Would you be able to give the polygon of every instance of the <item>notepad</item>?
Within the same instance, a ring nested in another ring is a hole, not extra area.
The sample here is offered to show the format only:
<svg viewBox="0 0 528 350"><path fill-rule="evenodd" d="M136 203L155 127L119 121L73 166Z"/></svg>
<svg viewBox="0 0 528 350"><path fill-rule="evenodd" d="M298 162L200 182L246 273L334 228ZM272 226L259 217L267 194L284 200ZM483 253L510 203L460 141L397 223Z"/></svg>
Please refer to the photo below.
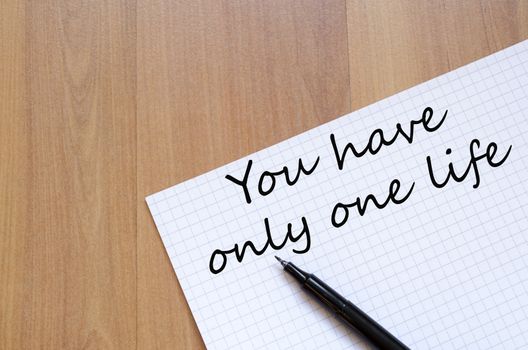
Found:
<svg viewBox="0 0 528 350"><path fill-rule="evenodd" d="M274 254L314 273L341 293L413 349L511 349L528 347L528 134L528 40L518 44L214 170L145 198L206 346L212 349L366 349L370 345L307 295L281 269Z"/></svg>

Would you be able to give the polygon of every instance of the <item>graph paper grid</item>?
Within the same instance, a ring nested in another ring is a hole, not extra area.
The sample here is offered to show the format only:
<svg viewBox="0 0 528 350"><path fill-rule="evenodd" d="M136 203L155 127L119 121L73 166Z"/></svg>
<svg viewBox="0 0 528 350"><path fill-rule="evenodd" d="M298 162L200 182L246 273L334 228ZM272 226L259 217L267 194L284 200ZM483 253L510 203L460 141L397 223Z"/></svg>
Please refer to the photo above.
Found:
<svg viewBox="0 0 528 350"><path fill-rule="evenodd" d="M283 272L273 256L277 254L323 279L413 349L528 349L528 142L528 40L518 44L231 163L147 197L146 201L206 345L213 349L258 349L267 348L302 349L370 349L365 341L307 296L296 283ZM341 151L349 141L361 150L375 128L381 128L387 137L394 135L398 122L407 132L410 120L417 120L428 105L434 110L433 125L448 110L447 118L437 131L429 132L416 125L412 144L400 136L392 145L382 147L378 153L356 158L349 152L342 170L338 169L330 140L332 132ZM209 261L214 249L227 250L250 240L259 248L267 242L264 219L268 217L270 230L275 242L283 242L289 223L295 235L302 230L301 217L305 217L310 230L311 248L306 254L296 254L292 250L305 248L305 238L289 243L277 252L270 247L260 257L247 250L242 262L238 262L233 254L228 255L225 269L216 275L209 272ZM496 142L498 160L512 146L511 153L503 165L491 168L485 159L478 162L480 185L474 189L476 179L473 172L462 182L451 181L443 188L434 188L428 174L426 157L430 156L435 175L444 180L450 161L460 175L470 160L469 145L474 138L480 141L479 155L492 142ZM331 225L332 209L337 202L350 203L371 193L383 200L393 179L399 179L403 194L415 183L414 189L407 201L398 205L391 203L381 210L370 204L363 217L352 207L347 223L338 228ZM300 158L308 169L319 156L319 164L311 175L301 175L296 185L288 186L282 176L277 176L275 189L266 197L257 192L259 175L265 171L279 171L286 165L294 175ZM229 174L242 180L249 160L253 162L248 182L252 203L247 205L242 188L224 178Z"/></svg>

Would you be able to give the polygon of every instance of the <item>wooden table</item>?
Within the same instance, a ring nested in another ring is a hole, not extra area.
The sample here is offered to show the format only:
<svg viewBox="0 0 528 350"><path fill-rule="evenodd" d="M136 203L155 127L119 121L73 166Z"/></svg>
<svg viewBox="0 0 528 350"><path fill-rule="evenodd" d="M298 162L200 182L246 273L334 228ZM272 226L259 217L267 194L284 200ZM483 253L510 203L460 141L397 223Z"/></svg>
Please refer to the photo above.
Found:
<svg viewBox="0 0 528 350"><path fill-rule="evenodd" d="M528 38L528 1L486 1L256 0L252 1L220 0L91 0L1 0L0 5L0 275L0 349L201 348L203 343L143 199L146 195L202 173L520 41Z"/></svg>

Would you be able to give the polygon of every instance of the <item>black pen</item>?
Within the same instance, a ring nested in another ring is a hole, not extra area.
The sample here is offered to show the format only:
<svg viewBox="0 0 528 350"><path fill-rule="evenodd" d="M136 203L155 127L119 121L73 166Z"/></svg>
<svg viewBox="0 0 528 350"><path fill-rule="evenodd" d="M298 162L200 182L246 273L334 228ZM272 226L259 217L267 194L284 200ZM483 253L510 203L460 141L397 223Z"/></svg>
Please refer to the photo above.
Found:
<svg viewBox="0 0 528 350"><path fill-rule="evenodd" d="M300 269L290 262L285 261L275 256L286 271L302 284L303 287L321 301L328 306L350 325L362 334L381 350L395 350L402 349L409 350L409 348L356 306L338 293L314 275L307 273Z"/></svg>

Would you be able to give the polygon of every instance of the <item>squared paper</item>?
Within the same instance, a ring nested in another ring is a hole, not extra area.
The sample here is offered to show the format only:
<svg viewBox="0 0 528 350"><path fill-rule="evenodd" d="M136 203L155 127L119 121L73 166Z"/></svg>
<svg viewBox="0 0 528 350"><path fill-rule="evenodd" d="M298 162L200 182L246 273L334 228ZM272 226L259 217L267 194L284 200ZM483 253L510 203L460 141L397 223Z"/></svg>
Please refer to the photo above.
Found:
<svg viewBox="0 0 528 350"><path fill-rule="evenodd" d="M202 175L147 197L147 202L167 252L207 347L214 349L249 349L272 348L305 349L364 349L370 346L305 294L297 284L283 272L273 256L278 255L315 274L344 295L411 348L422 349L511 349L528 347L528 283L527 204L528 40L518 44ZM411 145L401 137L375 154L357 158L348 152L343 171L338 169L329 136L333 133L341 150L348 141L362 149L374 129L381 128L387 136L393 136L398 122L408 131L409 120L417 120L428 105L434 110L433 120L438 120L447 109L448 114L442 126L435 132L426 132L421 125L416 127ZM259 248L267 241L264 220L268 217L271 232L276 242L283 242L289 222L295 234L301 231L301 217L305 217L310 229L311 247L306 254L296 254L291 250L305 248L304 238L277 251L269 247L260 257L248 251L240 264L231 253L223 271L218 274L209 272L209 260L214 249L227 249L250 240ZM498 144L498 158L512 145L511 153L502 166L492 167L484 160L478 162L480 185L474 189L475 177L473 172L462 182L451 181L441 189L431 186L425 158L431 156L436 175L443 180L451 161L460 174L470 161L469 144L475 137L481 141L481 154L490 141ZM350 203L371 193L384 199L392 179L398 179L404 192L415 182L414 190L405 202L398 205L391 203L381 210L370 204L362 217L352 208L347 223L338 229L330 221L333 206L339 202ZM312 175L301 175L296 185L287 186L282 176L277 176L275 190L265 197L257 193L259 175L265 171L278 171L286 166L295 174L299 157L308 168L319 155L320 161ZM241 180L250 159L254 162L248 179L252 204L246 204L242 188L224 178L229 174ZM453 152L446 156L448 146Z"/></svg>

